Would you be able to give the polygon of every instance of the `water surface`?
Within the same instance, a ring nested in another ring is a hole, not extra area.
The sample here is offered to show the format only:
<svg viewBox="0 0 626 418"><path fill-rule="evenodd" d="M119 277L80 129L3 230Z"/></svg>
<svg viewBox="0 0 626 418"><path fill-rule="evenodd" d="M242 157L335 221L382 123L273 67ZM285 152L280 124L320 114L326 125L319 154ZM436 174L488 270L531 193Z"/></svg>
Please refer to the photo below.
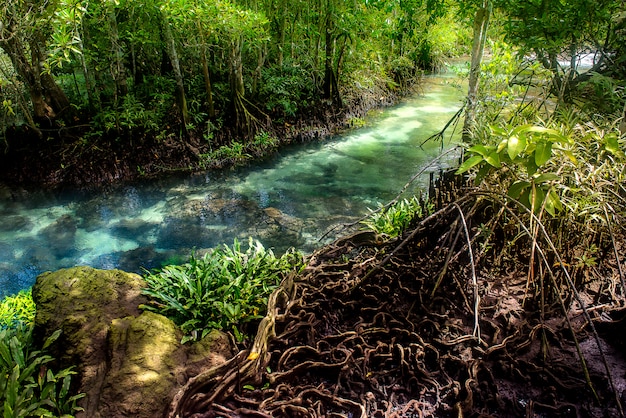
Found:
<svg viewBox="0 0 626 418"><path fill-rule="evenodd" d="M410 190L414 194L427 187L428 174L454 163L454 156L431 163L442 152L441 143L428 143L420 147L424 140L441 129L460 107L463 94L452 76L427 78L422 94L369 117L366 127L317 143L287 147L272 159L247 168L187 176L176 176L96 191L30 192L3 189L0 200L0 297L31 286L40 272L78 265L88 265L99 268L119 268L136 272L186 260L193 249L205 249L253 236L278 253L292 246L308 253L321 244L320 239L334 225L354 221L394 197L413 175L428 166L424 174ZM443 150L452 146L447 140Z"/></svg>

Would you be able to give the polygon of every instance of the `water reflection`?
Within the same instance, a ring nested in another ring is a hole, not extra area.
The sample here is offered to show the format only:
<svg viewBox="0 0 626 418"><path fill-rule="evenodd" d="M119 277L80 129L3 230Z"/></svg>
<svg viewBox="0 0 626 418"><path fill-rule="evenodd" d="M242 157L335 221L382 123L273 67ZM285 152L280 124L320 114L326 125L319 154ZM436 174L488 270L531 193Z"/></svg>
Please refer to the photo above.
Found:
<svg viewBox="0 0 626 418"><path fill-rule="evenodd" d="M85 264L100 268L121 268L128 271L139 271L185 260L193 249L208 248L253 236L279 253L292 246L308 252L320 245L319 238L334 224L351 221L395 196L407 180L441 152L438 143L419 148L423 140L440 129L459 108L462 92L445 78L432 78L424 89L429 92L381 113L372 125L321 143L290 147L275 158L252 168L164 179L90 193L82 191L24 193L10 190L0 190L0 297L32 285L37 275L44 271ZM427 174L414 187L424 189L427 183Z"/></svg>

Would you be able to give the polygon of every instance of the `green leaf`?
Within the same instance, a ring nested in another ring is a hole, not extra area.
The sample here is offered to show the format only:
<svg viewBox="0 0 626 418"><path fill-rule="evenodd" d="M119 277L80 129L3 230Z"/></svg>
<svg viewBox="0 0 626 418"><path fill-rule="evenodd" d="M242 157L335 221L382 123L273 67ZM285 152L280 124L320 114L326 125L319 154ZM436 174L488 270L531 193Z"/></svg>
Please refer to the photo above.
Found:
<svg viewBox="0 0 626 418"><path fill-rule="evenodd" d="M469 170L473 167L484 161L484 158L480 155L475 155L465 160L465 161L458 169L455 174L461 174L468 171Z"/></svg>
<svg viewBox="0 0 626 418"><path fill-rule="evenodd" d="M509 188L508 193L507 191L508 196L509 196L514 199L518 199L523 191L527 189L527 188L532 184L526 181L515 181Z"/></svg>
<svg viewBox="0 0 626 418"><path fill-rule="evenodd" d="M508 145L507 152L510 159L513 160L525 149L526 145L526 138L523 136L512 135L514 136L509 137L508 141Z"/></svg>
<svg viewBox="0 0 626 418"><path fill-rule="evenodd" d="M497 149L496 150L497 153L501 153L508 145L508 140L506 139L502 139L498 145Z"/></svg>
<svg viewBox="0 0 626 418"><path fill-rule="evenodd" d="M24 348L15 335L9 342L9 346L11 351L11 355L13 362L21 368L25 368L25 363Z"/></svg>
<svg viewBox="0 0 626 418"><path fill-rule="evenodd" d="M576 157L572 151L564 149L561 149L561 151L573 164L577 164L577 160L578 161Z"/></svg>
<svg viewBox="0 0 626 418"><path fill-rule="evenodd" d="M553 173L542 173L534 178L533 180L535 184L539 184L543 183L560 179L561 178L557 175Z"/></svg>
<svg viewBox="0 0 626 418"><path fill-rule="evenodd" d="M489 172L491 170L491 166L489 165L483 165L479 170L476 175L475 182L475 184L479 184L485 177Z"/></svg>
<svg viewBox="0 0 626 418"><path fill-rule="evenodd" d="M546 163L551 157L552 153L552 143L547 141L542 141L537 143L535 151L535 163L537 167L539 167Z"/></svg>
<svg viewBox="0 0 626 418"><path fill-rule="evenodd" d="M557 211L561 211L563 208L562 204L558 195L553 189L548 194L546 198L545 209L551 216L555 216Z"/></svg>
<svg viewBox="0 0 626 418"><path fill-rule="evenodd" d="M618 156L623 156L624 154L620 148L617 136L612 134L607 134L605 137L605 149L611 153L612 154Z"/></svg>
<svg viewBox="0 0 626 418"><path fill-rule="evenodd" d="M52 343L58 339L62 331L63 330L58 329L57 330L53 332L53 334L49 337L48 337L44 343L43 348L44 350L49 347Z"/></svg>
<svg viewBox="0 0 626 418"><path fill-rule="evenodd" d="M531 200L533 212L537 213L541 208L545 199L545 192L542 188L538 187L534 187L536 188L533 188L533 193L530 197L530 199L534 199L535 200Z"/></svg>
<svg viewBox="0 0 626 418"><path fill-rule="evenodd" d="M493 152L488 155L485 159L490 165L496 168L500 168L501 166L500 160L500 156L497 152Z"/></svg>
<svg viewBox="0 0 626 418"><path fill-rule="evenodd" d="M508 132L504 129L500 127L496 126L490 126L490 128L492 135L497 136L501 136L503 137L508 136Z"/></svg>
<svg viewBox="0 0 626 418"><path fill-rule="evenodd" d="M533 176L536 172L538 168L539 167L535 164L535 160L534 158L530 158L526 160L526 167L527 173L529 176Z"/></svg>
<svg viewBox="0 0 626 418"><path fill-rule="evenodd" d="M492 147L488 147L481 145L474 145L468 149L468 153L469 152L481 155L481 156L485 157L491 153L492 151Z"/></svg>
<svg viewBox="0 0 626 418"><path fill-rule="evenodd" d="M571 142L570 138L565 136L558 131L554 129L537 126L532 126L526 129L527 132L543 134L545 138L546 136L552 142L560 142L567 143Z"/></svg>

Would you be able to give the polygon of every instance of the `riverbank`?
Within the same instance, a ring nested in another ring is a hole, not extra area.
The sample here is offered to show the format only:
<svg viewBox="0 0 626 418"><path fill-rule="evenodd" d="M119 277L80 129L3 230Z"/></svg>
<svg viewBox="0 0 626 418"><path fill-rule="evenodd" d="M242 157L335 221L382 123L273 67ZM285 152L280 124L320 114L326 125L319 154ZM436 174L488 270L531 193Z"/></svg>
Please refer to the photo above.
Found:
<svg viewBox="0 0 626 418"><path fill-rule="evenodd" d="M59 129L53 137L40 137L26 126L12 128L7 135L8 139L4 152L0 154L0 182L13 187L38 188L78 188L89 189L175 173L188 173L231 166L261 160L281 147L295 142L299 143L320 140L360 124L370 110L396 105L402 98L415 93L419 88L422 77L417 77L410 83L406 83L402 89L381 82L368 88L358 86L343 92L343 107L338 107L330 101L321 100L305 109L294 118L277 122L270 117L265 125L257 133L270 140L269 147L267 141L256 144L252 140L239 150L220 154L215 152L218 145L227 150L230 145L244 142L228 126L212 133L209 141L202 130L191 130L185 139L181 134L169 134L163 137L137 135L135 139L125 140L108 136L93 136L88 126L79 127L76 131Z"/></svg>

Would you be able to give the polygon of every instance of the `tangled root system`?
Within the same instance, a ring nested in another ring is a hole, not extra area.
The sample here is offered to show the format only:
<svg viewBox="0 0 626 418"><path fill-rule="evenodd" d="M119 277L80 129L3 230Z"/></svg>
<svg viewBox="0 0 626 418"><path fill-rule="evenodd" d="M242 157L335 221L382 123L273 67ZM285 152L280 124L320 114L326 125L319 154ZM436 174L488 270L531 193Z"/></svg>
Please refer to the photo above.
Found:
<svg viewBox="0 0 626 418"><path fill-rule="evenodd" d="M620 416L619 396L615 397L601 367L581 366L577 347L587 347L572 337L576 332L584 342L585 320L565 321L562 312L540 304L520 266L490 257L473 256L468 244L491 209L469 194L417 223L397 239L385 239L371 232L361 231L313 253L304 272L287 278L271 297L267 316L262 320L253 346L220 366L193 378L173 400L169 417L470 417L505 416L538 417Z"/></svg>

